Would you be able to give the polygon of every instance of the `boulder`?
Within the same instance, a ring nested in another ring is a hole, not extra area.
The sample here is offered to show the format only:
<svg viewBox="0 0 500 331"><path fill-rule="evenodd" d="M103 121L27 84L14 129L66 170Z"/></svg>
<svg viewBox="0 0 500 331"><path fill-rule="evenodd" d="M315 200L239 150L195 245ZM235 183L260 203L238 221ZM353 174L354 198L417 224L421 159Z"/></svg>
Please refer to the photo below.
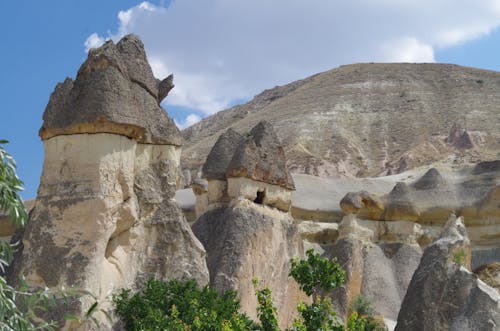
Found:
<svg viewBox="0 0 500 331"><path fill-rule="evenodd" d="M340 206L345 215L356 214L362 218L375 219L379 219L382 215L384 211L384 204L382 200L377 196L366 191L361 191L357 192L348 192L340 202Z"/></svg>
<svg viewBox="0 0 500 331"><path fill-rule="evenodd" d="M403 330L407 331L416 330L422 331L435 330L465 331L470 330L498 330L500 326L500 296L498 292L484 283L474 274L467 269L470 265L470 244L462 218L451 214L439 238L425 250L420 263L412 278L398 316L398 322L395 330Z"/></svg>
<svg viewBox="0 0 500 331"><path fill-rule="evenodd" d="M293 180L287 169L285 153L280 140L276 134L272 125L269 122L263 121L258 123L238 146L226 171L226 178L237 177L246 177L256 181L264 182L269 184L278 185L291 190L295 188Z"/></svg>
<svg viewBox="0 0 500 331"><path fill-rule="evenodd" d="M243 136L234 130L230 128L220 135L220 136L208 155L207 159L202 168L202 177L208 180L216 179L219 180L225 180L227 169L240 142L243 138Z"/></svg>

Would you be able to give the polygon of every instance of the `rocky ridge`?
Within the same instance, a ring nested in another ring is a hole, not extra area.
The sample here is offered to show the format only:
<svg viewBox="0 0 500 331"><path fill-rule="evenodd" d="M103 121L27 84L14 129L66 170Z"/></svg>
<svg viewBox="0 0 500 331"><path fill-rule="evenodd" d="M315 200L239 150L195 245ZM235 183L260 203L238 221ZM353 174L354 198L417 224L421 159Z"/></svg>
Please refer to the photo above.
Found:
<svg viewBox="0 0 500 331"><path fill-rule="evenodd" d="M186 179L199 177L199 170L211 148L220 134L228 128L247 133L258 121L265 120L273 124L288 156L288 169L293 173L335 178L340 176L355 177L365 177L400 173L421 166L428 166L438 162L459 167L470 162L497 159L500 148L500 113L497 108L500 101L500 73L448 64L409 64L405 63L385 64L372 63L347 65L286 85L264 91L249 102L215 114L184 130L182 134L186 142L182 157L183 170Z"/></svg>

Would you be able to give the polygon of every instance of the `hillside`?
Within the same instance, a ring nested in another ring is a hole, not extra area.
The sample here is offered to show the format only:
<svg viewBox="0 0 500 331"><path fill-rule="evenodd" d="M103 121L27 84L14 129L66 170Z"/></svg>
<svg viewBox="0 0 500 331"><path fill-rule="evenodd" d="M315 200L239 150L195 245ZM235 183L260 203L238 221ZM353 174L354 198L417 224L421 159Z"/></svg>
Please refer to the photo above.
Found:
<svg viewBox="0 0 500 331"><path fill-rule="evenodd" d="M273 124L286 149L289 169L294 173L301 173L330 178L343 177L363 177L399 173L416 167L438 163L461 165L466 163L497 158L500 150L500 73L491 71L446 64L358 64L343 66L289 84L264 91L249 102L220 112L182 131L184 140L182 160L185 177L195 177L218 136L230 127L240 132L246 132L260 120L267 120Z"/></svg>

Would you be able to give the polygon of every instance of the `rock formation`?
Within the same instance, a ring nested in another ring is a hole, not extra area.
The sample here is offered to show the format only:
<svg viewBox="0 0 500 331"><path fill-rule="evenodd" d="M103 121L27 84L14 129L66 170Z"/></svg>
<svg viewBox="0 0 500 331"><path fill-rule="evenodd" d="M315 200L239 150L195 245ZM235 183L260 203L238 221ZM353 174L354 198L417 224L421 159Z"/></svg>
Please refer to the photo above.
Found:
<svg viewBox="0 0 500 331"><path fill-rule="evenodd" d="M44 144L45 156L38 196L22 241L24 248L20 257L16 262L10 278L14 281L21 275L25 275L27 282L34 287L50 287L75 286L93 293L101 300L113 289L140 287L144 280L151 277L163 279L180 278L195 278L201 285L208 282L208 274L203 247L193 234L180 209L173 200L179 179L180 146L182 139L176 126L159 104L172 86L171 76L162 82L155 79L147 62L142 42L135 36L129 35L116 44L109 40L100 48L91 50L74 81L69 78L55 88L46 109L40 135ZM85 297L73 308L77 314L87 309L91 299Z"/></svg>
<svg viewBox="0 0 500 331"><path fill-rule="evenodd" d="M265 121L259 123L244 137L230 128L221 135L207 157L207 161L202 168L202 176L207 181L206 190L202 181L195 181L192 187L196 197L196 204L197 216L201 215L205 210L224 204L241 197L260 204L276 208L288 213L291 206L291 194L295 188L293 180L287 169L284 151L272 125Z"/></svg>
<svg viewBox="0 0 500 331"><path fill-rule="evenodd" d="M422 250L418 242L421 235L421 229L410 222L381 222L375 226L370 222L357 219L356 215L352 214L345 217L339 225L337 234L331 237L338 238L332 243L325 240L321 242L311 235L305 239L322 252L324 256L336 258L346 271L346 281L339 289L335 290L331 297L339 317L345 320L348 316L350 304L357 296L361 295L371 301L374 309L389 321L395 321L402 301L411 278L421 258Z"/></svg>
<svg viewBox="0 0 500 331"><path fill-rule="evenodd" d="M274 125L287 153L289 170L296 174L308 174L325 178L350 177L366 177L384 175L389 171L394 174L424 166L430 167L437 162L460 168L470 162L485 161L497 158L500 147L500 138L498 105L500 101L500 73L448 64L367 63L342 66L292 83L267 90L256 96L250 102L219 112L184 130L182 134L186 141L182 157L183 169L190 170L194 179L214 143L219 135L230 127L240 132L247 132L261 120L266 120ZM450 132L456 122L455 133ZM466 131L460 127L466 125Z"/></svg>
<svg viewBox="0 0 500 331"><path fill-rule="evenodd" d="M452 331L483 330L498 330L500 326L500 295L498 291L488 286L467 269L470 265L470 243L463 222L463 218L457 218L452 214L438 239L425 250L420 263L412 278L398 316L398 321L395 331L405 331L448 330Z"/></svg>
<svg viewBox="0 0 500 331"><path fill-rule="evenodd" d="M255 318L257 303L251 278L256 277L264 284L270 287L273 293L274 302L278 309L281 327L287 326L294 316L297 303L302 299L306 299L295 282L289 276L291 258L303 256L303 246L297 229L289 213L293 183L286 169L286 157L271 124L263 122L258 124L249 134L243 137L231 130L226 131L219 139L211 151L203 168L204 175L208 181L207 190L198 185L192 187L197 197L197 209L204 194L208 196L207 207L193 226L193 231L203 244L207 252L207 262L210 273L210 284L217 290L235 289L239 294L243 311ZM226 154L229 151L233 153L229 159Z"/></svg>

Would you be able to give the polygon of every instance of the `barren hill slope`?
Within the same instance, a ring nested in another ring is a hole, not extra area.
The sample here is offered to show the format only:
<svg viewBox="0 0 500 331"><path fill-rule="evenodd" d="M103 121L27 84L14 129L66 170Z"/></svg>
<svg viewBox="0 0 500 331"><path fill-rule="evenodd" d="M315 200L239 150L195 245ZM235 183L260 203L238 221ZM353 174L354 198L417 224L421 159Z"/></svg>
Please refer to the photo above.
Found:
<svg viewBox="0 0 500 331"><path fill-rule="evenodd" d="M289 162L288 167L293 173L304 173L324 177L352 176L361 177L400 172L415 167L438 162L453 163L495 159L500 151L500 73L491 71L446 64L358 64L343 66L289 84L264 91L249 102L220 112L182 131L184 139L182 162L184 169L196 174L219 135L229 127L241 132L247 132L259 121L266 120L272 123L285 146Z"/></svg>

